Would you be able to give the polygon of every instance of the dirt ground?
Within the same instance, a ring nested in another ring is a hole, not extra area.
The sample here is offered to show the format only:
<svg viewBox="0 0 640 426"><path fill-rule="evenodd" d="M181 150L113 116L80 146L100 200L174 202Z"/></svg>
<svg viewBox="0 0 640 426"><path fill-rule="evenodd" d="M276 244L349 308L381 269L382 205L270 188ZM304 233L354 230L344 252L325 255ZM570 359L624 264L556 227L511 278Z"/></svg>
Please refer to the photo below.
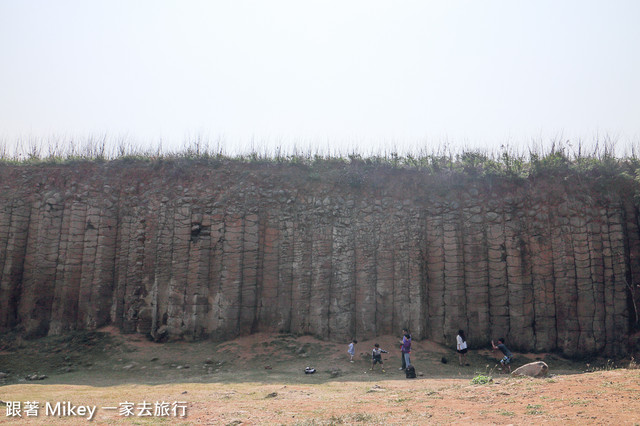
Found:
<svg viewBox="0 0 640 426"><path fill-rule="evenodd" d="M153 343L138 335L121 335L111 327L98 332L78 333L29 341L10 334L0 336L0 394L0 423L21 424L84 424L91 415L96 424L204 424L227 425L280 424L307 425L359 424L579 424L640 424L640 372L630 360L593 359L588 362L573 362L553 354L516 354L515 367L537 359L543 359L550 366L550 376L540 379L511 377L498 371L495 359L498 355L488 350L470 351L469 366L460 367L452 350L428 341L413 342L412 361L418 373L417 379L407 380L401 370L398 337L380 336L376 341L390 353L383 355L385 370L369 370L372 341L358 342L356 361L350 364L346 351L347 345L320 341L309 336L257 334L222 343L192 342ZM61 411L63 406L95 407L92 415L74 407L70 413ZM473 384L472 379L492 378L487 384ZM304 374L305 367L315 367L316 374Z"/></svg>

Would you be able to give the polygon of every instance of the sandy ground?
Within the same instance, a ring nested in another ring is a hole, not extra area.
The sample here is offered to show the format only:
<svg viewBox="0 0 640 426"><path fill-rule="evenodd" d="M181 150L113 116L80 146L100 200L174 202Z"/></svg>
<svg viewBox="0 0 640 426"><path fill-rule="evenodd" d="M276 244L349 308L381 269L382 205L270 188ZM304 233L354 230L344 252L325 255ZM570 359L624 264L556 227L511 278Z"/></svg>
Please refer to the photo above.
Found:
<svg viewBox="0 0 640 426"><path fill-rule="evenodd" d="M386 372L369 370L368 351L373 342L359 342L356 362L349 363L344 345L318 341L308 336L300 337L259 334L220 344L179 342L163 345L151 343L138 336L118 336L114 330L105 330L121 340L105 347L104 359L93 357L89 363L77 352L55 352L57 356L72 360L74 371L62 374L52 371L46 380L32 382L22 379L10 380L0 387L0 423L19 424L86 424L90 414L80 415L77 408L69 415L47 412L47 405L54 407L58 402L95 407L92 422L96 424L196 424L231 425L283 424L308 425L359 424L640 424L640 369L599 367L598 371L585 372L587 365L549 358L551 377L539 379L511 377L497 373L490 351L472 351L469 367L459 367L449 349L430 342L416 342L413 354L420 376L410 381L399 370L395 336L386 336L377 340L391 351L386 357ZM9 367L15 377L22 376L13 357L33 355L28 345L18 350L4 350L0 356L0 371ZM470 380L479 374L490 375L494 379L491 383L474 385ZM38 402L38 416L27 416L27 403ZM306 365L315 366L317 373L309 376L302 373ZM19 401L21 417L7 415ZM537 356L518 354L518 360L522 364ZM125 407L131 407L131 415L125 415ZM451 361L442 365L442 356Z"/></svg>

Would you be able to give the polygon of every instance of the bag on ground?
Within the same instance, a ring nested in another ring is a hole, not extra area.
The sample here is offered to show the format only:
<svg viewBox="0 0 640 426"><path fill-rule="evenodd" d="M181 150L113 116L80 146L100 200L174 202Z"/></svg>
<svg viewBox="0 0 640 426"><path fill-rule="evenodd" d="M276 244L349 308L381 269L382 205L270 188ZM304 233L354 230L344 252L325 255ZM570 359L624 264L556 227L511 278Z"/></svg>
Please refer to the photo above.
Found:
<svg viewBox="0 0 640 426"><path fill-rule="evenodd" d="M410 366L407 366L405 371L406 373L406 378L409 379L416 378L416 374L415 369L412 365L408 365Z"/></svg>

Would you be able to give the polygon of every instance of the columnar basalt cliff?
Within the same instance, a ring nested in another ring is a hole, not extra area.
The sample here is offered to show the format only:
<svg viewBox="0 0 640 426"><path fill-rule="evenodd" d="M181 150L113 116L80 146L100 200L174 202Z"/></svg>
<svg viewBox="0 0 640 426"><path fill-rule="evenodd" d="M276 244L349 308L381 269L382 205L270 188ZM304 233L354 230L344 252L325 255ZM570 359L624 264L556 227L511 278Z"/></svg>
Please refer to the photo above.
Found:
<svg viewBox="0 0 640 426"><path fill-rule="evenodd" d="M161 328L171 338L224 338L260 331L306 333L337 341L394 333L409 326L414 336L451 344L459 327L467 330L471 345L486 345L491 338L506 337L514 349L533 351L560 351L569 356L598 353L615 355L629 353L629 339L636 321L634 290L640 282L640 233L634 181L572 175L522 179L486 178L394 168L389 166L327 161L313 167L291 163L244 163L226 160L120 161L55 165L0 165L0 331L17 330L30 337L113 324L125 331L156 335Z"/></svg>

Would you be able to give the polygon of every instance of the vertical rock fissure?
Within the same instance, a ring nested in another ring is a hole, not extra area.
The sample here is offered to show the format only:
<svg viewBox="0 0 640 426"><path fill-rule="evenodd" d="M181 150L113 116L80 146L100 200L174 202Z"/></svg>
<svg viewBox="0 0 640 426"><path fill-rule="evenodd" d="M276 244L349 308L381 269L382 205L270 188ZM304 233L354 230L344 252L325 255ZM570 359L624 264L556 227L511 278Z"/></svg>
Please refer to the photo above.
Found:
<svg viewBox="0 0 640 426"><path fill-rule="evenodd" d="M553 340L553 345L552 350L556 350L560 347L559 344L559 334L557 312L556 308L559 303L557 288L556 266L554 260L557 255L555 251L554 244L552 226L552 221L550 216L547 222L548 230L547 229L549 240L550 238L549 247L551 255L551 278L552 298L554 302L554 307L553 324L555 332L555 337Z"/></svg>
<svg viewBox="0 0 640 426"><path fill-rule="evenodd" d="M253 311L253 321L251 325L251 333L257 332L259 328L259 320L262 316L263 302L263 288L265 284L264 281L264 261L266 246L266 227L262 212L257 215L261 218L258 222L258 249L257 260L256 283L256 300Z"/></svg>
<svg viewBox="0 0 640 426"><path fill-rule="evenodd" d="M601 235L601 230L594 229L596 225L594 216L590 216L590 220L587 224L587 236L590 272L591 280L591 301L593 308L591 318L591 333L593 337L594 345L594 350L601 350L603 346L601 336L601 315L600 310L602 307L602 303L599 303L600 289L597 283L602 279L596 253L602 253L602 248L598 236Z"/></svg>
<svg viewBox="0 0 640 426"><path fill-rule="evenodd" d="M511 336L511 300L510 281L510 277L509 270L507 262L508 257L506 248L507 244L507 229L506 224L507 220L506 215L507 214L504 209L502 212L502 234L503 238L501 247L502 247L504 251L503 255L504 261L504 276L505 280L506 300L506 306L505 313L506 317L505 332L506 336Z"/></svg>
<svg viewBox="0 0 640 426"><path fill-rule="evenodd" d="M578 280L579 279L578 268L576 263L574 239L575 235L574 234L573 228L569 223L568 228L568 237L570 248L570 258L573 278L570 282L576 295L574 299L571 301L574 306L572 306L573 310L576 314L576 319L575 323L577 326L576 335L577 339L574 347L572 350L576 351L582 341L582 327L579 308L580 292Z"/></svg>
<svg viewBox="0 0 640 426"><path fill-rule="evenodd" d="M458 220L457 244L459 248L458 251L460 257L459 264L463 268L460 268L461 278L459 285L462 289L462 304L463 310L460 314L464 322L464 329L469 331L469 307L470 301L468 295L468 288L469 284L468 279L468 271L466 267L467 254L466 251L467 243L471 244L471 241L466 241L466 235L465 216L462 204L461 205L457 212ZM457 333L457 328L455 327L450 333Z"/></svg>
<svg viewBox="0 0 640 426"><path fill-rule="evenodd" d="M4 279L4 271L6 262L9 257L7 253L9 242L9 236L11 229L11 225L14 206L17 202L17 200L8 205L4 210L0 210L0 283L2 283ZM0 295L4 291L3 287L0 287ZM0 322L0 326L2 326L2 322Z"/></svg>
<svg viewBox="0 0 640 426"><path fill-rule="evenodd" d="M0 213L6 227L6 232L0 234L0 242L4 242L0 248L0 331L12 328L16 322L17 317L11 313L15 311L13 307L17 305L15 297L17 285L10 279L7 270L11 271L8 266L13 259L9 252L12 226L14 219L14 215L15 205L20 201L16 200L8 206L5 211Z"/></svg>
<svg viewBox="0 0 640 426"><path fill-rule="evenodd" d="M623 278L625 287L625 293L627 293L627 306L632 305L630 298L633 298L631 289L635 283L634 284L633 255L630 225L629 226L630 218L629 209L626 202L625 204L624 200L621 210L624 256L624 269L625 273ZM631 322L631 318L635 315L629 315L628 322ZM636 221L635 216L631 220Z"/></svg>
<svg viewBox="0 0 640 426"><path fill-rule="evenodd" d="M332 301L334 296L333 293L334 279L335 269L333 266L334 246L335 242L335 238L333 238L335 234L335 225L332 220L330 227L330 234L332 237L330 241L330 249L329 258L332 266L331 271L328 289L328 297L327 320L327 336L331 341L333 332L332 325Z"/></svg>
<svg viewBox="0 0 640 426"><path fill-rule="evenodd" d="M122 210L121 197L119 197L117 205L116 224L116 240L115 242L117 259L114 263L114 286L115 290L113 293L112 319L113 317L117 326L122 327L125 319L124 302L124 290L123 292L124 280L122 271L126 264L128 257L128 250L127 256L123 256L124 251L123 246L124 243L123 232L125 232L126 222ZM87 225L91 224L90 219L90 209L89 207ZM87 244L87 237L85 231L85 251ZM83 276L85 275L83 270Z"/></svg>
<svg viewBox="0 0 640 426"><path fill-rule="evenodd" d="M374 291L373 300L374 307L373 328L373 335L376 336L378 335L378 324L379 319L378 304L378 285L377 287L378 279L378 254L379 242L377 239L376 242L373 246L373 281L375 284L373 291Z"/></svg>
<svg viewBox="0 0 640 426"><path fill-rule="evenodd" d="M237 302L238 306L236 319L235 332L236 335L240 334L241 328L241 323L243 304L243 298L244 276L244 266L246 253L245 248L245 240L246 227L247 223L245 214L241 218L241 225L240 246L239 261L240 259L239 268L239 280L237 286Z"/></svg>
<svg viewBox="0 0 640 426"><path fill-rule="evenodd" d="M305 270L305 281L307 281L306 308L306 320L304 323L304 330L306 334L309 334L311 330L311 308L313 304L312 294L313 282L313 265L315 258L313 249L314 239L314 233L307 227L307 233L308 237L307 246L308 261Z"/></svg>
<svg viewBox="0 0 640 426"><path fill-rule="evenodd" d="M350 231L349 238L351 248L350 252L353 253L353 257L350 263L352 280L353 284L351 287L351 305L352 307L351 312L356 313L351 316L351 322L352 336L358 336L358 311L357 296L359 281L358 283L357 264L356 249L355 234Z"/></svg>
<svg viewBox="0 0 640 426"><path fill-rule="evenodd" d="M294 302L294 294L295 278L294 265L297 253L295 252L296 247L295 242L298 237L296 224L298 219L296 214L292 223L290 231L291 235L290 243L291 251L290 263L288 266L289 271L288 272L291 278L288 291L289 308L288 312L286 332L290 333L296 331L292 329L292 324L294 324L293 314Z"/></svg>
<svg viewBox="0 0 640 426"><path fill-rule="evenodd" d="M495 326L494 312L495 307L494 306L495 302L493 299L491 290L492 284L492 267L489 231L486 219L482 228L482 233L483 251L485 259L487 259L487 283L488 299L487 326L485 330L488 335L484 336L485 340L490 340ZM485 212L485 218L487 215L486 210Z"/></svg>
<svg viewBox="0 0 640 426"><path fill-rule="evenodd" d="M634 197L626 200L624 210L627 217L625 223L627 224L625 233L628 249L628 277L625 283L625 293L627 296L627 309L629 313L628 321L630 329L636 331L640 330L640 237L640 212L637 203L633 203Z"/></svg>
<svg viewBox="0 0 640 426"><path fill-rule="evenodd" d="M46 235L43 236L45 245L43 259L46 263L45 281L47 282L42 309L42 317L40 320L46 322L43 326L44 332L48 333L50 328L53 303L53 296L57 282L57 274L58 270L57 266L60 262L60 252L62 236L62 230L64 207L64 202L56 197L50 202L47 200L45 211L49 207L50 215L50 225L45 228ZM38 296L43 298L43 295Z"/></svg>
<svg viewBox="0 0 640 426"><path fill-rule="evenodd" d="M103 236L101 233L104 228L103 222L105 219L105 213L102 209L97 218L98 220L95 235L95 250L93 256L93 261L94 265L90 275L90 281L88 297L88 304L92 327L96 328L102 325L99 314L102 304L97 294L101 283L102 275L98 265L101 265L100 252L103 248L100 243ZM126 285L129 281L129 275L136 276L138 275L134 273L130 274L127 273L126 278L124 295L128 294L127 293ZM136 331L132 327L131 332Z"/></svg>
<svg viewBox="0 0 640 426"><path fill-rule="evenodd" d="M164 245L162 240L162 236L167 226L167 210L166 203L161 203L158 213L157 219L158 226L155 237L155 245L156 249L154 255L155 261L155 265L153 273L153 282L151 290L152 297L151 298L151 337L157 338L156 333L159 327L159 283L162 261L162 254L165 253Z"/></svg>

